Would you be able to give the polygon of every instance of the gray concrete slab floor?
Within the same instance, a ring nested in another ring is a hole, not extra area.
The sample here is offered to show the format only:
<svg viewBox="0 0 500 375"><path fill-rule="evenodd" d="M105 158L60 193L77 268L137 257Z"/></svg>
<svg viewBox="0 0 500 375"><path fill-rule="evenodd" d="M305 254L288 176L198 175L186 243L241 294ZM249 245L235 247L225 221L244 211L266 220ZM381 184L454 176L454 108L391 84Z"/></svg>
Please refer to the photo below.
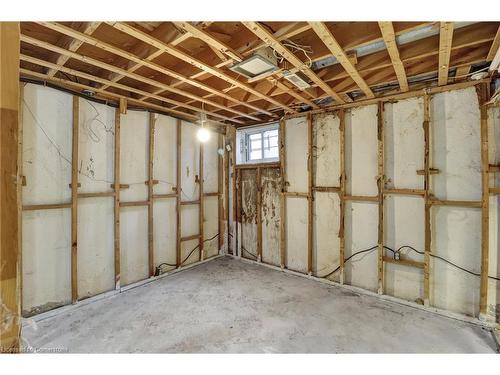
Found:
<svg viewBox="0 0 500 375"><path fill-rule="evenodd" d="M355 293L339 287L328 285L228 257L223 257L105 299L84 305L75 309L35 323L27 324L22 333L24 343L35 348L57 348L73 352L91 352L240 353L460 353L495 353L496 345L490 331L474 325L366 295Z"/></svg>

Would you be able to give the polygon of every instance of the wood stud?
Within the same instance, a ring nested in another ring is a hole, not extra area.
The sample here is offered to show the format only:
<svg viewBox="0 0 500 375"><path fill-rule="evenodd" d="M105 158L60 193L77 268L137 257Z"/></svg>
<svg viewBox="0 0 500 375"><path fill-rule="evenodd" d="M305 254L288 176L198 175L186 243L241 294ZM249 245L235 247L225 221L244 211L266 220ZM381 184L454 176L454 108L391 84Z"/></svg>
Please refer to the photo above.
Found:
<svg viewBox="0 0 500 375"><path fill-rule="evenodd" d="M480 316L484 316L487 314L488 290L489 260L489 195L490 191L489 186L489 166L488 143L488 116L486 103L489 97L489 88L487 84L482 84L477 86L480 111L480 130L481 152L481 208L482 212L481 219L481 260L480 283Z"/></svg>
<svg viewBox="0 0 500 375"><path fill-rule="evenodd" d="M378 196L378 241L377 245L378 251L378 294L384 294L384 258L383 260L384 252L384 194L383 192L385 187L384 162L384 102L379 102L378 106L377 127L378 149L378 174L377 178Z"/></svg>
<svg viewBox="0 0 500 375"><path fill-rule="evenodd" d="M313 270L313 227L314 193L313 189L314 183L314 174L313 167L314 169L313 154L313 122L312 115L309 113L307 116L307 128L308 134L307 138L308 144L308 168L307 166L308 174L308 233L308 242L307 249L308 253L307 262L307 271L310 276Z"/></svg>
<svg viewBox="0 0 500 375"><path fill-rule="evenodd" d="M119 290L121 286L121 267L120 244L120 190L121 186L120 181L120 141L121 119L121 113L118 107L115 111L114 149L114 183L112 187L114 188L114 263L115 285L115 290Z"/></svg>
<svg viewBox="0 0 500 375"><path fill-rule="evenodd" d="M181 265L181 199L182 186L181 163L181 159L182 123L181 119L177 119L176 126L177 126L176 133L176 199L176 266L178 269Z"/></svg>
<svg viewBox="0 0 500 375"><path fill-rule="evenodd" d="M154 215L153 198L153 187L154 189L153 180L153 173L154 151L155 124L156 120L154 113L150 112L149 115L149 131L148 172L148 255L149 277L154 276L155 271L154 266L154 224L153 220Z"/></svg>
<svg viewBox="0 0 500 375"><path fill-rule="evenodd" d="M339 139L340 149L340 174L339 207L340 212L339 231L339 261L340 273L339 280L342 285L345 281L345 271L344 267L345 257L345 230L346 192L346 179L345 156L345 109L340 109L338 113L339 119L339 133L340 141Z"/></svg>
<svg viewBox="0 0 500 375"><path fill-rule="evenodd" d="M287 262L286 261L287 237L286 220L287 214L286 210L287 206L286 196L287 188L286 157L286 121L282 118L279 123L279 137L280 147L279 151L280 155L280 163L281 183L280 206L280 264L283 270L286 266Z"/></svg>
<svg viewBox="0 0 500 375"><path fill-rule="evenodd" d="M430 305L430 267L431 245L431 213L430 190L430 111L430 100L428 95L424 95L423 99L424 111L423 129L424 137L424 192L425 190L424 199L425 209L424 216L424 278L423 299L425 307Z"/></svg>
<svg viewBox="0 0 500 375"><path fill-rule="evenodd" d="M71 180L71 282L72 302L75 303L78 301L78 274L77 270L78 262L78 247L77 243L78 227L77 223L78 219L78 199L78 165L79 153L78 149L79 143L79 96L73 96L72 119L72 157Z"/></svg>

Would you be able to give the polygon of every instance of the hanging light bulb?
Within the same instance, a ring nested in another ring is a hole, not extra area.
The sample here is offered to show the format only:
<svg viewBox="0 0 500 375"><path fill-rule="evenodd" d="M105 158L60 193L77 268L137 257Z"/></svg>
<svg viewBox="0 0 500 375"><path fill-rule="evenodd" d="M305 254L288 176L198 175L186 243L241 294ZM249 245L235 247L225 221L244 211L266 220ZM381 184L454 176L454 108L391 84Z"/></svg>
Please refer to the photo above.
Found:
<svg viewBox="0 0 500 375"><path fill-rule="evenodd" d="M210 137L210 134L208 130L204 127L207 121L207 117L205 113L202 113L200 117L200 120L201 126L197 133L197 137L199 141L203 143L207 142Z"/></svg>
<svg viewBox="0 0 500 375"><path fill-rule="evenodd" d="M204 143L208 141L210 137L210 133L206 128L202 127L198 130L197 135L197 137L200 142Z"/></svg>

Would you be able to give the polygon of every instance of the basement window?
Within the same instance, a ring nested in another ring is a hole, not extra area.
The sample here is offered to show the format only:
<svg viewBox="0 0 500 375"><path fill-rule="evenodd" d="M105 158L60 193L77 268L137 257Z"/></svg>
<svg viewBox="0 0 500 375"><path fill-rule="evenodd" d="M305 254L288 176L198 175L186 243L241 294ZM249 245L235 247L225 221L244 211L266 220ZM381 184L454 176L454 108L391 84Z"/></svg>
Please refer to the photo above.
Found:
<svg viewBox="0 0 500 375"><path fill-rule="evenodd" d="M252 163L274 162L279 161L279 138L278 123L268 125L237 130L238 149L237 151L239 164Z"/></svg>

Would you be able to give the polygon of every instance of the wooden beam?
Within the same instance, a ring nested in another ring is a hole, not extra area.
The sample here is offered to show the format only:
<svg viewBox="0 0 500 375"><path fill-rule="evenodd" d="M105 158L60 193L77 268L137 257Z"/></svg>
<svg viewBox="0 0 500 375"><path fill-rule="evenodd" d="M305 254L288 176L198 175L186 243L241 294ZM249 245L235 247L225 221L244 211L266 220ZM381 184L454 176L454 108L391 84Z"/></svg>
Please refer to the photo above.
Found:
<svg viewBox="0 0 500 375"><path fill-rule="evenodd" d="M60 66L59 69L68 74L84 78L99 83L105 83L113 87L141 95L145 95L163 102L179 106L198 113L204 113L222 120L243 124L244 122L239 120L235 120L229 117L221 115L217 113L209 111L205 111L202 109L181 102L157 95L151 94L145 91L129 86L123 84L117 83L73 69ZM21 60L42 66L49 67L56 67L56 65L46 61L22 54L20 57ZM179 112L165 106L165 111L170 112ZM100 90L101 92L105 90L94 89L94 91ZM180 113L190 115L189 113L181 112Z"/></svg>
<svg viewBox="0 0 500 375"><path fill-rule="evenodd" d="M226 228L226 253L230 253L234 255L231 248L231 240L230 240L232 233L230 233L231 226L230 219L230 199L229 192L230 166L229 162L230 160L230 156L229 152L226 147L227 144L230 144L229 137L229 131L232 127L227 125L226 131L223 137L224 161L224 208Z"/></svg>
<svg viewBox="0 0 500 375"><path fill-rule="evenodd" d="M400 86L400 90L404 92L408 91L409 89L408 83L404 66L401 60L395 36L395 33L392 22L378 22L382 35L385 44L388 52L398 80Z"/></svg>
<svg viewBox="0 0 500 375"><path fill-rule="evenodd" d="M307 271L309 275L312 275L313 267L313 239L314 235L313 231L314 221L314 193L313 189L314 181L314 172L313 151L314 147L313 130L313 124L312 115L308 113L307 118L307 125L308 133L307 137L308 147L308 160L307 164L308 176L308 230L307 234L308 236L308 240L307 251L308 249Z"/></svg>
<svg viewBox="0 0 500 375"><path fill-rule="evenodd" d="M488 113L486 103L489 98L489 88L487 84L482 84L477 87L480 110L480 130L481 152L481 208L482 212L481 219L481 261L480 284L480 315L486 316L488 312L488 286L489 264L489 176L488 133Z"/></svg>
<svg viewBox="0 0 500 375"><path fill-rule="evenodd" d="M154 146L156 115L150 111L149 116L149 135L148 168L148 254L149 276L151 277L155 275L154 246L154 211L153 202L154 186L153 182L154 164Z"/></svg>
<svg viewBox="0 0 500 375"><path fill-rule="evenodd" d="M420 89L416 89L403 93L390 93L384 96L377 97L373 99L367 99L340 105L335 105L324 107L319 110L313 110L307 111L313 114L331 112L342 108L346 109L360 107L373 104L376 104L380 102L387 102L403 100L412 98L425 96L425 93L434 94L477 86L482 83L489 83L491 79L487 78L486 79L475 81L467 81L454 84L450 84L445 86L425 87ZM301 114L291 115L285 115L284 118L287 119L302 117L306 114L301 112Z"/></svg>
<svg viewBox="0 0 500 375"><path fill-rule="evenodd" d="M72 208L72 204L71 202L69 203L57 203L45 204L27 205L23 205L22 208L23 211L45 210L52 209L59 209Z"/></svg>
<svg viewBox="0 0 500 375"><path fill-rule="evenodd" d="M241 55L236 51L231 48L225 44L219 41L214 37L205 31L200 29L193 25L188 22L173 22L176 26L184 30L189 33L196 38L200 39L210 46L214 47L218 51L226 55L230 58L237 61L241 61L242 59Z"/></svg>
<svg viewBox="0 0 500 375"><path fill-rule="evenodd" d="M454 79L455 82L462 79L466 78L469 74L471 67L470 63L469 65L465 65L457 67Z"/></svg>
<svg viewBox="0 0 500 375"><path fill-rule="evenodd" d="M224 110L231 112L256 121L260 121L260 118L250 115L246 113L204 98L191 93L162 83L156 80L150 79L134 73L97 60L90 57L81 55L77 53L68 51L61 48L28 36L22 35L20 41L33 45L55 52L63 54L80 61L119 74L120 77L128 77L140 82L156 87L159 87L161 92L167 91L192 99L189 103L198 102L202 103ZM101 89L104 90L111 85L104 85ZM152 97L148 95L143 97L148 98ZM120 81L118 79L112 82ZM151 95L157 95L156 92ZM179 108L183 106L175 106Z"/></svg>
<svg viewBox="0 0 500 375"><path fill-rule="evenodd" d="M424 269L426 265L422 262L415 261L410 259L401 259L397 260L393 258L386 256L383 257L384 262L411 267L419 268Z"/></svg>
<svg viewBox="0 0 500 375"><path fill-rule="evenodd" d="M201 237L201 235L199 234L195 234L193 235L182 237L180 238L180 242L184 242L191 241L197 239L199 240Z"/></svg>
<svg viewBox="0 0 500 375"><path fill-rule="evenodd" d="M158 50L149 46L145 46L142 42L138 41L138 42L130 52L142 59L143 61L147 61L151 62L163 54L163 51ZM165 34L165 28L168 23L164 22L159 26L152 31L152 35L161 36L164 40L173 38L176 35L178 35L175 39L170 42L171 44L176 45L189 38L190 36L188 33L179 35L179 32L177 29L173 30L166 35ZM129 63L126 69L127 72L134 72L144 65L141 60L141 63L133 62L129 62ZM116 73L108 78L114 82L118 82L126 76L124 75ZM109 86L105 85L100 88L105 89ZM145 52L148 55L143 56ZM151 52L152 49L155 52Z"/></svg>
<svg viewBox="0 0 500 375"><path fill-rule="evenodd" d="M23 132L24 89L24 83L19 82L19 104L18 109L19 113L18 117L17 150L17 174L16 178L17 192L17 218L18 232L17 239L18 243L19 265L20 263L19 272L21 276L23 274L22 259L22 240L23 236L22 229L22 219L23 221L22 212L22 196L23 188L26 184L26 182L23 170L23 143L24 139ZM19 310L23 312L23 278L20 276L19 285L19 291L20 295L19 304ZM2 345L1 338L0 340L0 346ZM0 117L0 123L3 121ZM0 151L2 148L0 144ZM0 282L0 288L1 286L1 280ZM1 80L1 73L0 78Z"/></svg>
<svg viewBox="0 0 500 375"><path fill-rule="evenodd" d="M217 156L218 160L217 167L217 180L218 188L217 186L218 206L218 234L219 232L218 241L218 253L219 255L224 243L224 231L225 233L224 224L224 160L224 156L226 155L224 146L223 135L218 133L218 151L222 149L225 154Z"/></svg>
<svg viewBox="0 0 500 375"><path fill-rule="evenodd" d="M120 145L121 115L119 108L115 108L114 151L114 182L113 187L115 195L114 196L114 266L115 286L115 290L120 290L121 284L121 279L120 246L120 191L121 187L120 180Z"/></svg>
<svg viewBox="0 0 500 375"><path fill-rule="evenodd" d="M18 22L0 22L0 148L0 257L1 261L0 274L0 299L2 304L0 310L0 352L19 353L20 345L21 315L20 306L21 302L20 287L21 274L19 274L21 255L19 237L19 207L20 203L18 191L21 181L17 163L18 159L19 103L19 51L20 47L19 34L20 27Z"/></svg>
<svg viewBox="0 0 500 375"><path fill-rule="evenodd" d="M292 64L296 68L300 70L322 89L326 93L339 103L344 103L345 101L323 81L301 60L297 57L284 46L267 30L263 26L257 22L243 22L244 25L268 45Z"/></svg>
<svg viewBox="0 0 500 375"><path fill-rule="evenodd" d="M241 61L245 58L242 54L216 39L216 38L205 31L187 22L173 22L179 27L185 30L194 36L202 40L210 46L225 54L235 61ZM292 89L289 88L281 82L269 76L267 80L276 84L276 86L302 103L308 104L314 108L319 108L316 104L297 93ZM231 85L230 88L236 87L235 85Z"/></svg>
<svg viewBox="0 0 500 375"><path fill-rule="evenodd" d="M210 66L175 47L162 42L158 39L154 38L138 29L122 22L109 22L110 25L121 31L155 47L204 71L216 77L253 94L277 106L282 108L291 113L295 113L296 111L272 98L265 95L246 84L233 78L215 67Z"/></svg>
<svg viewBox="0 0 500 375"><path fill-rule="evenodd" d="M147 108L153 109L161 113L173 113L175 117L181 118L196 123L199 121L199 116L192 115L184 112L176 111L166 107L150 103L143 103L129 97L98 89L91 86L56 77L49 77L45 74L40 73L27 69L21 68L20 73L25 77L32 77L64 87L74 87L80 89L92 90L102 94L96 97L102 97L103 99L107 99L111 98L118 101L122 98L125 98L130 103L142 105ZM227 125L216 121L211 121L211 125L221 126L225 126Z"/></svg>
<svg viewBox="0 0 500 375"><path fill-rule="evenodd" d="M149 205L149 201L147 200L143 201L132 201L120 202L120 207L134 207L147 206Z"/></svg>
<svg viewBox="0 0 500 375"><path fill-rule="evenodd" d="M440 22L440 28L439 51L439 56L438 85L441 86L448 84L448 78L449 66L451 51L452 44L453 32L454 27L453 22Z"/></svg>
<svg viewBox="0 0 500 375"><path fill-rule="evenodd" d="M176 195L177 193L176 200L176 266L178 269L181 265L181 224L181 194L182 190L181 159L182 124L181 119L177 119L176 126Z"/></svg>
<svg viewBox="0 0 500 375"><path fill-rule="evenodd" d="M256 207L257 227L257 261L262 263L262 186L261 169L259 166L257 169L256 179L257 191Z"/></svg>
<svg viewBox="0 0 500 375"><path fill-rule="evenodd" d="M344 284L345 280L345 272L344 268L345 256L345 220L346 202L345 198L346 192L346 184L345 147L345 109L340 109L338 113L339 119L339 126L340 170L340 174L339 209L340 213L339 232L339 267L340 273L339 280L340 284Z"/></svg>
<svg viewBox="0 0 500 375"><path fill-rule="evenodd" d="M88 22L82 32L87 35L92 35L96 29L100 26L101 22ZM84 42L78 39L73 39L69 45L68 48L69 51L76 52L81 46ZM60 66L64 66L71 56L65 55L60 55L56 61L56 65ZM51 77L55 75L59 70L58 68L51 68L46 74Z"/></svg>
<svg viewBox="0 0 500 375"><path fill-rule="evenodd" d="M280 265L283 270L286 266L286 251L287 247L286 243L287 239L286 232L286 207L286 197L285 192L287 191L286 168L286 122L284 119L280 119L279 126L279 137L280 147L279 151L280 155L280 170L281 178L280 182L281 187L280 202Z"/></svg>
<svg viewBox="0 0 500 375"><path fill-rule="evenodd" d="M431 245L432 232L431 231L431 214L430 191L430 151L431 147L430 142L430 101L429 97L426 93L423 98L424 112L423 128L424 136L424 192L425 190L424 199L425 208L424 206L424 278L423 299L425 307L430 305L430 267Z"/></svg>
<svg viewBox="0 0 500 375"><path fill-rule="evenodd" d="M482 205L481 201L461 200L443 200L437 199L434 197L430 197L429 201L429 205L434 206L458 207L471 208L480 208L483 206Z"/></svg>
<svg viewBox="0 0 500 375"><path fill-rule="evenodd" d="M327 47L333 55L368 98L373 98L374 94L363 78L359 73L345 52L327 27L325 23L321 22L309 22L311 27Z"/></svg>
<svg viewBox="0 0 500 375"><path fill-rule="evenodd" d="M204 152L205 144L202 142L200 142L199 157L199 216L198 214L199 222L199 231L200 235L199 240L199 259L200 261L204 260L205 256L204 245L204 188Z"/></svg>
<svg viewBox="0 0 500 375"><path fill-rule="evenodd" d="M499 26L496 34L494 39L492 43L486 59L486 61L492 61L498 52L500 48L500 26Z"/></svg>
<svg viewBox="0 0 500 375"><path fill-rule="evenodd" d="M385 187L384 162L384 104L379 101L378 108L377 124L378 152L378 174L377 178L378 196L378 240L377 244L378 248L378 294L384 294L384 262L383 258L384 254L384 196L383 191Z"/></svg>
<svg viewBox="0 0 500 375"><path fill-rule="evenodd" d="M71 251L71 280L72 302L75 303L78 301L78 241L78 209L78 176L79 154L79 96L73 96L72 119L72 158L71 181Z"/></svg>
<svg viewBox="0 0 500 375"><path fill-rule="evenodd" d="M92 37L79 32L71 28L55 22L38 22L40 25L61 33L83 41L105 51L142 65L159 72L165 75L169 76L216 95L245 106L254 110L268 115L273 117L273 113L262 109L251 104L239 101L221 91L199 82L155 63L140 58L126 51Z"/></svg>

